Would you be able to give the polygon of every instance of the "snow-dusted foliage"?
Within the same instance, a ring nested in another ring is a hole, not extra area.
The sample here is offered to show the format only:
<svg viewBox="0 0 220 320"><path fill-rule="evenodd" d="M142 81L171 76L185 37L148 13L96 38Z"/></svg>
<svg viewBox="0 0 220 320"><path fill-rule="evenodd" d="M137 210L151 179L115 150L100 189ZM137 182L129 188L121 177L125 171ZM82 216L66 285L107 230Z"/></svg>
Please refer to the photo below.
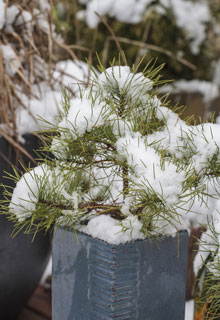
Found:
<svg viewBox="0 0 220 320"><path fill-rule="evenodd" d="M78 14L79 18L85 17L87 24L92 28L96 27L100 20L96 12L101 16L108 15L122 22L134 24L140 23L152 8L153 7L158 13L163 14L168 10L172 12L176 21L176 25L181 28L186 32L187 37L191 44L192 53L197 54L199 53L199 48L206 38L206 24L211 22L212 20L207 2L203 0L200 0L196 2L188 0L159 0L155 5L155 1L151 0L116 0L118 1L110 0L103 1L101 0L79 0L79 3L87 6L84 12L80 11Z"/></svg>
<svg viewBox="0 0 220 320"><path fill-rule="evenodd" d="M67 60L58 62L51 73L51 77L50 81L44 80L37 84L32 84L32 96L27 96L18 85L17 88L17 95L25 107L16 108L16 123L20 139L22 140L22 134L28 133L42 129L45 124L41 119L56 123L56 119L59 115L60 109L59 105L61 104L62 98L62 94L60 90L61 87L71 89L72 94L75 94L78 90L78 82L82 81L87 81L88 78L89 68L87 64L80 61Z"/></svg>
<svg viewBox="0 0 220 320"><path fill-rule="evenodd" d="M28 34L28 32L38 21L40 27L44 32L49 33L50 31L50 26L48 22L47 17L48 13L51 9L49 2L47 0L43 1L41 0L37 1L38 3L38 8L35 8L33 14L38 18L35 20L30 12L26 10L21 8L21 6L14 4L5 6L7 1L1 0L0 3L1 12L0 19L0 30L4 29L7 32L11 32L15 31L15 28L19 26L23 26L24 28L23 32Z"/></svg>
<svg viewBox="0 0 220 320"><path fill-rule="evenodd" d="M13 195L9 214L16 215L20 222L28 224L35 218L47 228L54 223L72 227L112 243L118 243L159 234L173 234L178 230L201 224L206 224L217 210L220 191L219 180L219 167L220 125L208 123L192 126L182 120L153 93L154 83L152 72L136 73L128 67L116 66L107 69L100 74L93 75L93 79L87 88L79 85L78 98L70 98L65 94L60 119L57 125L51 127L52 135L46 149L53 153L54 158L45 160L48 171L43 167L27 172L18 183ZM25 182L28 182L28 189L33 191L34 195L29 191L19 196L19 190L25 190ZM42 169L45 174L42 178ZM29 202L34 203L32 208ZM27 210L24 203L27 202Z"/></svg>

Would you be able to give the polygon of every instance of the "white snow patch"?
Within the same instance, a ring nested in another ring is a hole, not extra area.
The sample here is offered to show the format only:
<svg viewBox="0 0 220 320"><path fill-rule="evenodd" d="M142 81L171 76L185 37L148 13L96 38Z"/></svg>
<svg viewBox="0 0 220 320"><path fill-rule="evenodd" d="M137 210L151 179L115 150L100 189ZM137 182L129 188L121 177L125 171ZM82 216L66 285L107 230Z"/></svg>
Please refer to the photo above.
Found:
<svg viewBox="0 0 220 320"><path fill-rule="evenodd" d="M62 97L61 92L53 91L49 91L44 93L42 91L42 96L39 100L34 98L30 99L26 96L22 94L21 96L25 105L27 109L21 108L16 109L16 123L21 142L22 140L22 136L26 133L44 129L47 126L45 122L46 120L50 123L56 123L56 118L59 113L59 105L61 101Z"/></svg>
<svg viewBox="0 0 220 320"><path fill-rule="evenodd" d="M187 301L185 305L185 320L193 320L194 318L194 300L189 300L191 301Z"/></svg>
<svg viewBox="0 0 220 320"><path fill-rule="evenodd" d="M13 26L11 25L13 24L15 20L17 15L18 15L20 11L18 7L16 5L12 5L8 7L6 11L6 16L5 31L8 32L13 32L14 30Z"/></svg>
<svg viewBox="0 0 220 320"><path fill-rule="evenodd" d="M50 12L51 8L51 6L49 2L47 1L49 0L38 0L39 2L40 10L45 13L45 12L48 13Z"/></svg>
<svg viewBox="0 0 220 320"><path fill-rule="evenodd" d="M43 81L37 84L32 84L32 91L36 97L29 97L23 93L21 88L17 86L17 94L25 106L16 109L16 123L19 135L20 141L23 141L22 137L25 133L40 130L47 126L42 119L50 123L57 123L57 118L62 110L61 102L62 100L61 86L66 87L71 89L73 94L77 93L79 89L79 83L87 81L88 75L88 65L82 62L68 60L66 61L59 61L53 74L53 87L50 87L47 81ZM9 59L14 61L16 57L11 47L5 49L5 45L3 49L8 60ZM14 69L11 70L12 66L6 60L6 66L11 74L17 70ZM39 71L43 72L46 70L41 70L41 65Z"/></svg>
<svg viewBox="0 0 220 320"><path fill-rule="evenodd" d="M133 0L116 0L118 1L110 0L104 0L106 1L99 0L85 1L81 0L80 2L87 5L86 10L86 19L87 23L91 28L95 28L100 21L99 17L94 13L96 12L101 16L107 14L111 17L115 17L118 21L132 23L134 24L142 22L143 15L147 5L153 1L151 0L139 0L141 1Z"/></svg>
<svg viewBox="0 0 220 320"><path fill-rule="evenodd" d="M78 135L82 135L86 132L90 132L93 127L102 125L104 122L102 115L103 107L104 107L103 103L95 103L93 104L91 100L85 98L81 99L80 98L76 98L71 100L71 104L66 117L59 123L59 127L61 131L65 130L72 135L73 139L76 139Z"/></svg>
<svg viewBox="0 0 220 320"><path fill-rule="evenodd" d="M83 83L88 83L89 65L81 61L68 60L64 60L57 63L53 74L53 78L58 82L63 84L61 86L69 88L75 92L79 91L79 86L83 85Z"/></svg>
<svg viewBox="0 0 220 320"><path fill-rule="evenodd" d="M41 276L40 284L46 287L47 286L46 283L47 278L52 275L52 256L51 256L47 265L45 269L42 278Z"/></svg>
<svg viewBox="0 0 220 320"><path fill-rule="evenodd" d="M211 20L209 9L207 2L203 1L197 2L199 3L194 3L190 1L180 0L171 0L172 6L176 20L177 25L187 31L189 40L191 37L191 47L192 53L197 54L199 53L199 48L201 43L205 40L206 36L206 27L205 23L207 23Z"/></svg>
<svg viewBox="0 0 220 320"><path fill-rule="evenodd" d="M120 138L116 144L118 153L126 158L128 163L134 170L136 176L131 178L138 184L152 192L152 190L156 193L162 194L163 198L167 200L165 201L170 204L174 204L178 201L178 197L182 191L182 183L185 177L183 173L177 173L177 167L173 164L165 161L163 169L161 167L161 159L154 149L146 146L143 138L139 136L135 137L130 137L126 136L125 138Z"/></svg>
<svg viewBox="0 0 220 320"><path fill-rule="evenodd" d="M216 98L220 95L219 89L219 85L215 83L202 80L199 80L195 79L193 80L183 80L175 81L172 85L168 85L162 88L162 92L182 93L183 92L195 93L199 93L203 96L204 103L208 103Z"/></svg>
<svg viewBox="0 0 220 320"><path fill-rule="evenodd" d="M82 226L79 231L83 232L93 237L107 242L113 244L117 245L128 242L134 240L141 239L145 238L143 234L140 230L141 230L142 225L138 219L130 216L124 220L123 220L121 225L118 221L106 215L100 215L93 218L89 221L87 226ZM122 225L123 225L124 232L122 230Z"/></svg>
<svg viewBox="0 0 220 320"><path fill-rule="evenodd" d="M12 198L9 207L9 211L16 215L20 222L31 216L32 212L35 210L37 201L38 201L39 187L38 183L40 179L46 176L49 172L47 166L43 164L43 165L37 167L25 173L17 183L15 189L14 187Z"/></svg>
<svg viewBox="0 0 220 320"><path fill-rule="evenodd" d="M4 1L5 0L0 0L0 29L1 31L4 26L5 22L5 9L6 5Z"/></svg>
<svg viewBox="0 0 220 320"><path fill-rule="evenodd" d="M121 95L126 94L128 100L130 99L131 102L134 103L141 101L145 98L146 102L146 96L148 96L148 92L152 89L153 83L150 79L146 78L141 72L136 74L132 73L128 66L114 66L107 69L98 76L97 82L97 86L101 88L110 98L113 92L120 91Z"/></svg>
<svg viewBox="0 0 220 320"><path fill-rule="evenodd" d="M14 50L11 45L7 44L9 45L0 45L0 50L2 51L3 59L5 66L6 73L11 77L13 77L17 72L17 71L21 66L20 62Z"/></svg>

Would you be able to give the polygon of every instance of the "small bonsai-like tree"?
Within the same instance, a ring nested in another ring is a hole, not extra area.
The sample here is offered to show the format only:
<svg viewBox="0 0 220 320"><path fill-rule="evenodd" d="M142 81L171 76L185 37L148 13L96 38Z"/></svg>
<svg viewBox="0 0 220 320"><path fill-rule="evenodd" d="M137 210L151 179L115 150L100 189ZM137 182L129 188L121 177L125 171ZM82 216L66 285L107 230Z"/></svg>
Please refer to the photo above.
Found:
<svg viewBox="0 0 220 320"><path fill-rule="evenodd" d="M160 100L156 94L157 85L160 81L159 68L155 70L149 64L140 74L137 69L126 66L113 66L105 70L101 65L100 73L94 72L88 87L79 84L79 97L71 99L64 93L60 117L57 125L48 124L48 128L45 132L45 157L38 167L28 171L21 177L15 172L17 185L12 194L5 188L5 200L1 207L1 211L14 221L17 229L24 228L25 232L38 231L44 228L49 231L54 225L66 225L74 230L80 230L108 241L109 229L115 230L113 242L173 233L180 229L189 228L191 224L206 223L215 207L220 190L217 180L219 176L219 155L220 136L218 124L207 123L193 126L180 119L178 114L169 108L164 99Z"/></svg>

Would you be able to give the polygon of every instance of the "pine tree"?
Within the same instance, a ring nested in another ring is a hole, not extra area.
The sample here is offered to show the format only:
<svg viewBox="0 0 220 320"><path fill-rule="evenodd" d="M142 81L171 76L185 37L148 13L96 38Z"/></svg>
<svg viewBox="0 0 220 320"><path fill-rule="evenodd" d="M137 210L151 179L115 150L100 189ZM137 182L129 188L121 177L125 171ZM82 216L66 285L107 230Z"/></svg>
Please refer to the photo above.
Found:
<svg viewBox="0 0 220 320"><path fill-rule="evenodd" d="M5 200L1 205L1 212L14 221L16 230L24 229L26 233L43 229L50 230L56 225L66 225L74 231L86 225L95 218L107 215L119 222L122 233L129 229L132 233L138 228L144 236L151 237L160 234L174 232L182 228L188 228L191 223L205 223L214 210L219 192L218 178L220 173L219 162L219 148L220 142L219 125L211 123L192 125L180 119L177 108L172 110L166 102L166 97L159 99L157 89L160 82L160 67L155 70L149 63L143 71L125 66L113 66L105 70L101 65L99 73L93 70L89 85L79 83L79 96L71 100L66 91L63 96L60 118L55 125L47 123L48 129L44 131L44 147L45 157L39 161L39 166L26 172L21 178L15 170L15 177L9 177L18 181L12 195L5 187Z"/></svg>

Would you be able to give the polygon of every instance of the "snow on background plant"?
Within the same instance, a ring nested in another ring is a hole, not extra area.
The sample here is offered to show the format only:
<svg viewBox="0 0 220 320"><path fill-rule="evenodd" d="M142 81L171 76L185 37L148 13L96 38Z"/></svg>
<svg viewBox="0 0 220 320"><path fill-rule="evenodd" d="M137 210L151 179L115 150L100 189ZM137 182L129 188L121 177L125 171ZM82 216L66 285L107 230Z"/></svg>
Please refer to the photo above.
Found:
<svg viewBox="0 0 220 320"><path fill-rule="evenodd" d="M33 1L27 5L25 1L8 1L0 0L0 51L1 85L0 93L1 101L1 128L7 135L12 136L18 141L23 141L22 135L38 129L41 123L37 117L42 117L50 122L58 112L58 105L61 98L61 94L60 87L68 86L73 96L77 90L76 83L80 81L87 81L88 73L88 68L85 63L75 60L60 61L63 53L67 51L71 53L71 59L75 54L65 46L62 39L55 33L55 27L52 22L51 6L49 2L40 0Z"/></svg>
<svg viewBox="0 0 220 320"><path fill-rule="evenodd" d="M51 125L44 150L52 153L54 157L47 157L37 168L27 171L19 180L14 190L9 208L2 205L2 209L15 223L16 228L24 228L27 232L44 228L48 230L56 224L69 226L73 231L78 230L112 243L117 243L163 234L172 234L181 229L189 229L193 225L207 224L217 212L219 204L219 163L220 125L209 123L193 126L186 123L162 101L156 96L154 88L159 82L158 70L149 67L142 73L125 66L114 66L95 74L88 87L80 86L77 97L70 99L66 93L60 110L61 118L57 125Z"/></svg>
<svg viewBox="0 0 220 320"><path fill-rule="evenodd" d="M178 100L182 99L181 104L188 104L184 98L187 94L201 96L200 107L200 114L204 113L204 118L208 120L210 111L219 110L215 102L219 97L220 72L219 65L220 21L219 13L220 7L219 1L199 0L195 1L185 0L160 1L144 0L138 1L134 0L126 1L122 0L116 1L110 0L106 1L96 0L80 0L73 6L69 0L64 3L57 2L56 9L56 24L60 32L65 35L67 41L78 44L86 49L93 50L93 61L96 62L95 52L98 52L103 65L107 66L107 62L117 55L117 51L112 35L106 36L107 30L103 23L96 14L97 13L106 21L115 33L128 59L128 64L137 64L143 55L147 54L148 58L158 59L158 66L166 61L166 65L162 73L166 79L175 79L174 83L166 89L166 93L173 89L173 94L184 93L184 97L178 96Z"/></svg>
<svg viewBox="0 0 220 320"><path fill-rule="evenodd" d="M206 24L212 21L212 19L207 2L202 0L197 2L181 0L159 0L155 6L155 1L151 0L131 0L127 1L123 0L116 1L112 0L105 1L97 0L79 0L79 3L87 5L85 11L78 12L78 15L82 17L84 16L88 25L92 28L96 27L100 20L96 13L97 12L100 16L108 15L115 18L119 21L133 24L137 24L141 22L153 4L156 11L163 14L168 10L172 11L176 21L177 26L184 29L187 37L190 42L191 51L195 54L199 54L199 47L206 38Z"/></svg>

